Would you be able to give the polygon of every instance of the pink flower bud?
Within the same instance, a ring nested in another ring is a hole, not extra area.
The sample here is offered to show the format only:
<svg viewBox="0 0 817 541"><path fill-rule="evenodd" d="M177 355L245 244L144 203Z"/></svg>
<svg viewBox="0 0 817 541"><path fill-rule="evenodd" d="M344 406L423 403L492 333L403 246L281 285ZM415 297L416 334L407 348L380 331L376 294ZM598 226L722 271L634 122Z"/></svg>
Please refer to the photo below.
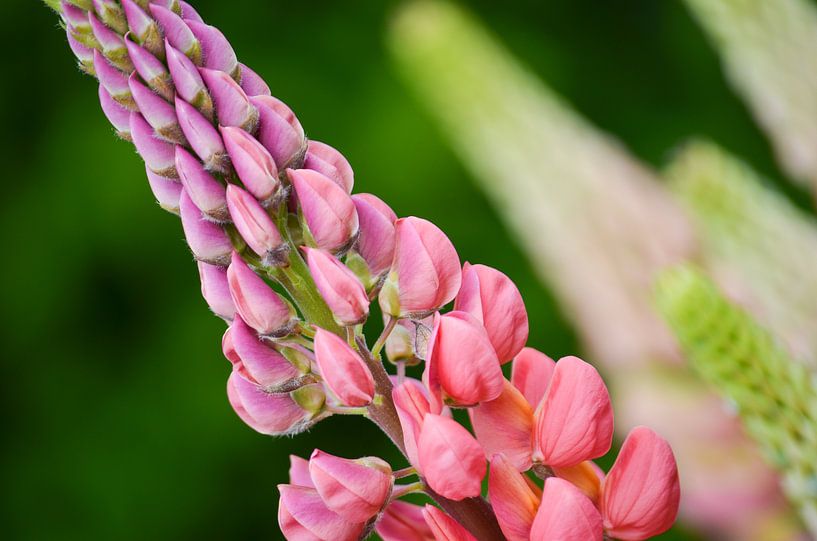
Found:
<svg viewBox="0 0 817 541"><path fill-rule="evenodd" d="M531 529L540 503L541 493L537 493L523 474L519 473L517 467L509 461L501 454L497 454L491 459L488 491L490 502L500 526L508 541L529 541Z"/></svg>
<svg viewBox="0 0 817 541"><path fill-rule="evenodd" d="M252 132L256 129L258 119L258 111L249 101L247 96L237 82L229 75L223 71L201 68L200 73L213 99L219 124L223 126L234 126Z"/></svg>
<svg viewBox="0 0 817 541"><path fill-rule="evenodd" d="M94 58L93 64L96 75L100 83L115 101L127 109L132 111L136 109L129 87L127 77L110 63L96 48L93 52Z"/></svg>
<svg viewBox="0 0 817 541"><path fill-rule="evenodd" d="M239 77L239 69L236 55L229 42L217 28L205 24L191 19L185 19L185 22L201 45L203 65L207 68L222 71L227 73L234 77Z"/></svg>
<svg viewBox="0 0 817 541"><path fill-rule="evenodd" d="M174 108L165 100L143 84L135 71L130 77L128 83L134 100L144 118L153 128L159 138L172 143L185 144L186 142L179 126Z"/></svg>
<svg viewBox="0 0 817 541"><path fill-rule="evenodd" d="M317 491L313 488L288 485L278 485L280 496L278 516L279 527L288 541L358 541L365 526L365 523L352 523L327 508Z"/></svg>
<svg viewBox="0 0 817 541"><path fill-rule="evenodd" d="M94 76L95 74L93 63L94 63L93 49L79 42L69 29L66 33L68 43L71 50L78 61L78 67L87 74Z"/></svg>
<svg viewBox="0 0 817 541"><path fill-rule="evenodd" d="M312 454L309 461L310 474L317 491L327 507L350 522L366 522L380 512L391 494L393 480L391 467L384 461L375 457L366 457L355 460L341 458L316 449Z"/></svg>
<svg viewBox="0 0 817 541"><path fill-rule="evenodd" d="M590 500L569 482L558 478L549 478L545 483L540 506L532 527L530 541L602 541L603 535L601 516Z"/></svg>
<svg viewBox="0 0 817 541"><path fill-rule="evenodd" d="M190 4L183 0L180 0L181 14L182 18L186 20L192 20L203 24L203 19L198 13Z"/></svg>
<svg viewBox="0 0 817 541"><path fill-rule="evenodd" d="M470 265L467 261L463 267L461 286L454 305L454 309L468 312L483 324L500 361L504 363L509 361L522 349L528 338L528 318L522 297L514 283L506 275L495 269L482 265Z"/></svg>
<svg viewBox="0 0 817 541"><path fill-rule="evenodd" d="M96 40L99 45L101 53L112 63L124 71L129 71L134 68L128 56L125 42L121 36L112 30L97 18L94 14L89 12L87 16L91 29Z"/></svg>
<svg viewBox="0 0 817 541"><path fill-rule="evenodd" d="M626 541L637 541L653 537L669 529L674 522L678 511L680 492L676 461L668 443L647 427L636 427L627 436L616 461L603 484L601 506L605 528L612 537Z"/></svg>
<svg viewBox="0 0 817 541"><path fill-rule="evenodd" d="M420 314L425 315L438 309L454 299L461 283L461 274L459 258L456 251L450 241L440 229L430 222L416 217L400 218L395 223L395 251L391 269L379 297L381 307L385 313L395 316Z"/></svg>
<svg viewBox="0 0 817 541"><path fill-rule="evenodd" d="M235 316L229 330L229 339L236 356L240 359L242 375L247 376L268 392L275 392L280 391L301 375L298 369L294 366L279 352L259 339L255 332L246 324L240 316Z"/></svg>
<svg viewBox="0 0 817 541"><path fill-rule="evenodd" d="M151 190L160 207L167 211L175 214L179 214L180 199L182 190L182 184L176 179L163 177L155 173L146 166L146 172Z"/></svg>
<svg viewBox="0 0 817 541"><path fill-rule="evenodd" d="M214 314L228 321L232 320L235 314L235 307L229 289L226 269L199 261L198 267L201 285L201 292L203 297Z"/></svg>
<svg viewBox="0 0 817 541"><path fill-rule="evenodd" d="M296 192L305 227L305 234L316 247L335 253L347 250L358 230L358 219L354 204L350 196L341 188L327 177L315 171L304 169L295 170L289 169L287 173Z"/></svg>
<svg viewBox="0 0 817 541"><path fill-rule="evenodd" d="M435 537L425 521L422 507L399 500L395 500L388 506L375 526L376 531L383 541L435 541Z"/></svg>
<svg viewBox="0 0 817 541"><path fill-rule="evenodd" d="M552 377L556 364L550 357L530 347L522 349L513 361L511 380L513 384L525 397L532 407L536 408L543 398Z"/></svg>
<svg viewBox="0 0 817 541"><path fill-rule="evenodd" d="M545 397L536 412L534 461L539 461L552 467L568 467L603 455L610 449L613 433L613 413L607 388L595 368L576 357L565 357L558 362Z"/></svg>
<svg viewBox="0 0 817 541"><path fill-rule="evenodd" d="M601 495L601 485L605 476L601 468L591 461L585 461L577 465L564 468L553 468L555 475L570 482L575 486L583 493L597 506Z"/></svg>
<svg viewBox="0 0 817 541"><path fill-rule="evenodd" d="M354 183L354 177L352 169L345 157L335 149L327 144L316 141L309 141L304 164L304 167L318 172L332 180L348 193L351 193Z"/></svg>
<svg viewBox="0 0 817 541"><path fill-rule="evenodd" d="M151 3L148 7L152 15L158 23L167 42L176 49L182 52L191 59L195 63L201 63L201 47L198 41L190 29L180 16L163 6Z"/></svg>
<svg viewBox="0 0 817 541"><path fill-rule="evenodd" d="M223 223L229 220L226 197L225 186L206 171L200 161L181 146L175 146L175 165L182 184L190 197L196 205L205 215L209 219L217 223Z"/></svg>
<svg viewBox="0 0 817 541"><path fill-rule="evenodd" d="M209 221L204 218L201 211L193 202L183 189L180 198L179 209L186 240L196 259L215 265L226 266L229 262L233 247L229 238L220 226Z"/></svg>
<svg viewBox="0 0 817 541"><path fill-rule="evenodd" d="M395 224L397 217L390 207L374 195L368 194L357 194L352 196L359 220L359 238L355 249L365 261L372 277L377 277L389 270L393 259L395 243Z"/></svg>
<svg viewBox="0 0 817 541"><path fill-rule="evenodd" d="M415 326L413 322L409 320L399 320L387 339L384 349L388 358L392 363L412 361L417 361L414 348L415 344L416 334Z"/></svg>
<svg viewBox="0 0 817 541"><path fill-rule="evenodd" d="M267 212L253 196L246 191L231 183L227 188L227 203L230 215L238 232L253 251L261 257L264 265L271 266L278 266L286 263L289 247L283 240L277 227Z"/></svg>
<svg viewBox="0 0 817 541"><path fill-rule="evenodd" d="M294 435L302 432L311 426L323 407L324 397L319 384L306 385L294 391L279 393L268 393L256 383L252 382L234 369L228 380L227 389L229 402L239 417L250 427L260 433L268 435Z"/></svg>
<svg viewBox="0 0 817 541"><path fill-rule="evenodd" d="M461 525L438 508L427 503L423 512L426 522L433 534L435 541L479 541Z"/></svg>
<svg viewBox="0 0 817 541"><path fill-rule="evenodd" d="M473 429L478 440L485 450L487 458L501 453L520 471L527 471L531 466L533 420L533 410L524 397L511 383L505 380L502 394L494 400L483 402L477 407L470 410Z"/></svg>
<svg viewBox="0 0 817 541"><path fill-rule="evenodd" d="M254 138L241 128L233 127L221 127L220 131L226 148L236 173L247 190L260 201L268 202L280 187L279 173L275 163L268 151Z"/></svg>
<svg viewBox="0 0 817 541"><path fill-rule="evenodd" d="M444 401L459 406L470 406L496 399L502 393L504 378L495 352L484 329L474 317L464 312L452 312L441 316L435 313L432 333L428 345L426 370L428 384L433 400L438 400L441 391Z"/></svg>
<svg viewBox="0 0 817 541"><path fill-rule="evenodd" d="M252 270L236 252L232 252L230 264L227 273L229 288L236 309L246 323L260 334L279 337L288 334L294 326L296 314L291 304L280 296L258 275Z"/></svg>
<svg viewBox="0 0 817 541"><path fill-rule="evenodd" d="M418 442L419 465L425 480L432 489L444 497L454 500L461 500L466 498L479 496L481 492L481 483L486 471L486 461L483 449L470 433L461 425L450 418L428 412L424 418Z"/></svg>
<svg viewBox="0 0 817 541"><path fill-rule="evenodd" d="M92 0L93 9L99 16L106 25L120 33L124 33L127 29L127 23L122 9L116 1L112 0Z"/></svg>
<svg viewBox="0 0 817 541"><path fill-rule="evenodd" d="M160 35L158 27L155 22L137 3L132 0L121 0L122 7L131 33L138 38L139 42L152 46L160 44L160 40L158 39ZM152 52L159 54L158 50Z"/></svg>
<svg viewBox="0 0 817 541"><path fill-rule="evenodd" d="M92 31L89 20L89 12L74 5L65 0L60 0L59 13L69 32L69 36L73 32L83 34L91 33Z"/></svg>
<svg viewBox="0 0 817 541"><path fill-rule="evenodd" d="M306 149L306 140L303 128L289 107L276 98L264 95L250 97L250 101L259 111L259 124L257 134L259 141L265 146L272 156L279 169L285 169L292 166L299 167Z"/></svg>
<svg viewBox="0 0 817 541"><path fill-rule="evenodd" d="M318 290L332 312L337 322L343 326L357 325L366 320L369 312L369 299L363 286L355 274L336 258L326 251L304 247L309 270Z"/></svg>
<svg viewBox="0 0 817 541"><path fill-rule="evenodd" d="M229 169L229 160L219 133L206 117L193 106L177 96L175 102L178 120L184 134L192 148L204 164L207 170L222 173L226 173Z"/></svg>
<svg viewBox="0 0 817 541"><path fill-rule="evenodd" d="M263 95L270 96L271 92L269 87L262 78L251 69L240 62L240 68L241 74L240 81L241 87L248 96L254 96Z"/></svg>
<svg viewBox="0 0 817 541"><path fill-rule="evenodd" d="M371 372L357 353L342 339L336 335L318 327L314 340L314 354L322 377L327 386L344 405L354 407L366 406L372 401L375 391L374 381Z"/></svg>
<svg viewBox="0 0 817 541"><path fill-rule="evenodd" d="M310 487L314 488L314 486L309 469L309 461L296 455L290 455L290 463L289 476L290 484L297 486Z"/></svg>
<svg viewBox="0 0 817 541"><path fill-rule="evenodd" d="M176 89L178 96L195 107L208 119L214 119L214 107L212 99L202 79L198 69L188 57L168 44L165 44L169 71Z"/></svg>
<svg viewBox="0 0 817 541"><path fill-rule="evenodd" d="M106 117L115 129L118 136L126 140L131 140L130 131L130 112L113 99L104 86L99 85L99 96L101 107Z"/></svg>
<svg viewBox="0 0 817 541"><path fill-rule="evenodd" d="M412 383L412 379L394 387L392 393L394 404L401 424L406 454L411 464L416 467L420 465L417 445L425 416L429 413L430 409L429 401L426 395L419 386Z"/></svg>
<svg viewBox="0 0 817 541"><path fill-rule="evenodd" d="M177 178L178 174L175 167L175 147L171 144L158 139L153 129L140 113L132 112L130 116L130 134L137 151L151 170L161 176L169 178Z"/></svg>
<svg viewBox="0 0 817 541"><path fill-rule="evenodd" d="M125 44L130 58L136 71L149 87L165 99L169 101L173 99L174 94L174 90L171 77L165 65L145 48L137 44L129 38L129 34L125 36Z"/></svg>

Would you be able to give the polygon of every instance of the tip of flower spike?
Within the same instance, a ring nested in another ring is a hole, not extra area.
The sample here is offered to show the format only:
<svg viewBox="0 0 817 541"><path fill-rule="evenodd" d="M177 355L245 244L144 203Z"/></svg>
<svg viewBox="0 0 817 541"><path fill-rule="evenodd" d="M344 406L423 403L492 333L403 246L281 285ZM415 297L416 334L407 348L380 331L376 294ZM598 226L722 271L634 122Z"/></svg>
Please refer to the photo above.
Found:
<svg viewBox="0 0 817 541"><path fill-rule="evenodd" d="M697 317L703 312L712 299L719 296L717 288L702 271L691 265L682 265L665 270L659 277L656 283L655 294L656 305L671 326L675 328L685 326L679 324Z"/></svg>

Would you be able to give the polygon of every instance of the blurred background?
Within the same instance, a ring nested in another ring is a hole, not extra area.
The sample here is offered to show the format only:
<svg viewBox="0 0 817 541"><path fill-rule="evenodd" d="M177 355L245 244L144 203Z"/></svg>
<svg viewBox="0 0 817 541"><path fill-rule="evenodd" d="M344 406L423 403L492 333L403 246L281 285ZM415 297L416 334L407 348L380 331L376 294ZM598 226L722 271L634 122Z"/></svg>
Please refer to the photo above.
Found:
<svg viewBox="0 0 817 541"><path fill-rule="evenodd" d="M378 454L396 460L396 455L371 425L335 416L298 439L271 439L254 433L234 416L223 391L230 368L218 347L224 324L209 313L199 291L197 273L176 218L156 207L139 160L129 144L117 140L98 107L95 83L76 69L55 15L37 0L5 0L2 42L7 72L0 89L5 187L0 203L0 233L6 261L0 268L3 443L0 456L3 537L16 540L177 539L278 539L276 484L286 481L289 454L307 455L315 446L340 455ZM470 161L450 129L457 116L442 116L428 89L436 82L434 68L424 72L423 55L400 54L402 40L425 36L424 15L393 30L401 2L332 1L197 0L194 7L228 36L241 60L267 79L274 94L292 106L310 136L341 149L355 169L356 191L374 192L401 214L430 218L448 233L464 260L497 266L515 280L524 294L531 322L531 344L555 358L580 351L614 380L618 358L606 362L588 332L587 315L559 280L546 280L557 270L519 232L525 221L502 214L518 212L503 191L520 189L498 175L485 192L479 161ZM610 151L636 166L638 176L661 185L658 176L690 137L704 137L750 165L783 203L810 223L813 207L808 183L787 181L809 176L782 159L756 120L757 105L729 83L709 30L682 0L459 1L528 72L524 76L544 82L588 124L620 140ZM795 539L797 529L771 480L758 499L734 511L727 526L691 507L665 540L751 539L734 524L754 520L746 509L766 508L774 515L753 539ZM463 134L491 126L462 109ZM439 88L467 93L474 81L446 80ZM574 163L582 163L581 137L566 137ZM496 138L477 138L489 160L494 140L514 144L498 130ZM662 410L660 390L642 397L641 407ZM539 164L544 174L576 171ZM750 469L736 474L763 478L768 474ZM570 227L557 243L570 245ZM685 361L670 350L671 364Z"/></svg>

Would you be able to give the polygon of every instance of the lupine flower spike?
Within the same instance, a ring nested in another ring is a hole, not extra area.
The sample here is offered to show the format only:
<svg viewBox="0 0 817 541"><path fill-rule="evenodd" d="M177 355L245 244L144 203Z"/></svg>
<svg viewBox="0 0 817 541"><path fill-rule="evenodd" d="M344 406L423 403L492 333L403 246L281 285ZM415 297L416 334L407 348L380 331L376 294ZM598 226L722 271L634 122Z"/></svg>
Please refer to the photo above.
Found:
<svg viewBox="0 0 817 541"><path fill-rule="evenodd" d="M399 218L385 202L370 194L353 194L354 170L341 152L327 144L308 140L296 116L255 72L241 63L223 33L206 23L187 2L135 0L47 1L60 14L81 69L98 78L100 105L119 136L133 144L144 160L151 189L161 207L180 216L185 237L198 266L202 295L210 309L228 325L221 346L230 366L226 397L239 418L260 434L296 435L334 414L361 415L379 425L408 461L396 469L377 457L347 458L316 450L308 460L292 456L289 483L279 485L278 524L288 540L357 541L375 531L386 541L590 540L610 536L632 541L660 533L672 524L678 504L678 483L671 451L659 437L641 428L630 437L608 478L591 461L610 449L613 421L607 388L592 366L573 356L555 362L525 345L529 330L524 302L511 278L487 265L462 263L451 241L436 225L417 217ZM362 331L375 298L386 320L382 333L373 341ZM422 381L405 376L405 365L425 361ZM472 429L451 414L451 408L468 408ZM417 492L431 498L423 507L400 500ZM383 350L398 366L398 374L389 375L381 359ZM544 491L529 478L529 471L545 480ZM512 362L512 380L504 378L502 364ZM491 504L482 496L485 475Z"/></svg>

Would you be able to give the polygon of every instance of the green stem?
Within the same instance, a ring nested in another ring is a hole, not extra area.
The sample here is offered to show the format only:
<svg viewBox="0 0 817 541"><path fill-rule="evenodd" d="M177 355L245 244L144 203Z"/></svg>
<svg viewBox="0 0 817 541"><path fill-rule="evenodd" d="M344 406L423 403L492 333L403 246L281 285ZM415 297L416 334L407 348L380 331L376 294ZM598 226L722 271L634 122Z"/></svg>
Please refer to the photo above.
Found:
<svg viewBox="0 0 817 541"><path fill-rule="evenodd" d="M292 249L289 257L290 265L277 270L275 277L286 290L297 306L304 320L344 337L343 328L338 325L332 313L318 291L310 275L306 264L296 249Z"/></svg>

